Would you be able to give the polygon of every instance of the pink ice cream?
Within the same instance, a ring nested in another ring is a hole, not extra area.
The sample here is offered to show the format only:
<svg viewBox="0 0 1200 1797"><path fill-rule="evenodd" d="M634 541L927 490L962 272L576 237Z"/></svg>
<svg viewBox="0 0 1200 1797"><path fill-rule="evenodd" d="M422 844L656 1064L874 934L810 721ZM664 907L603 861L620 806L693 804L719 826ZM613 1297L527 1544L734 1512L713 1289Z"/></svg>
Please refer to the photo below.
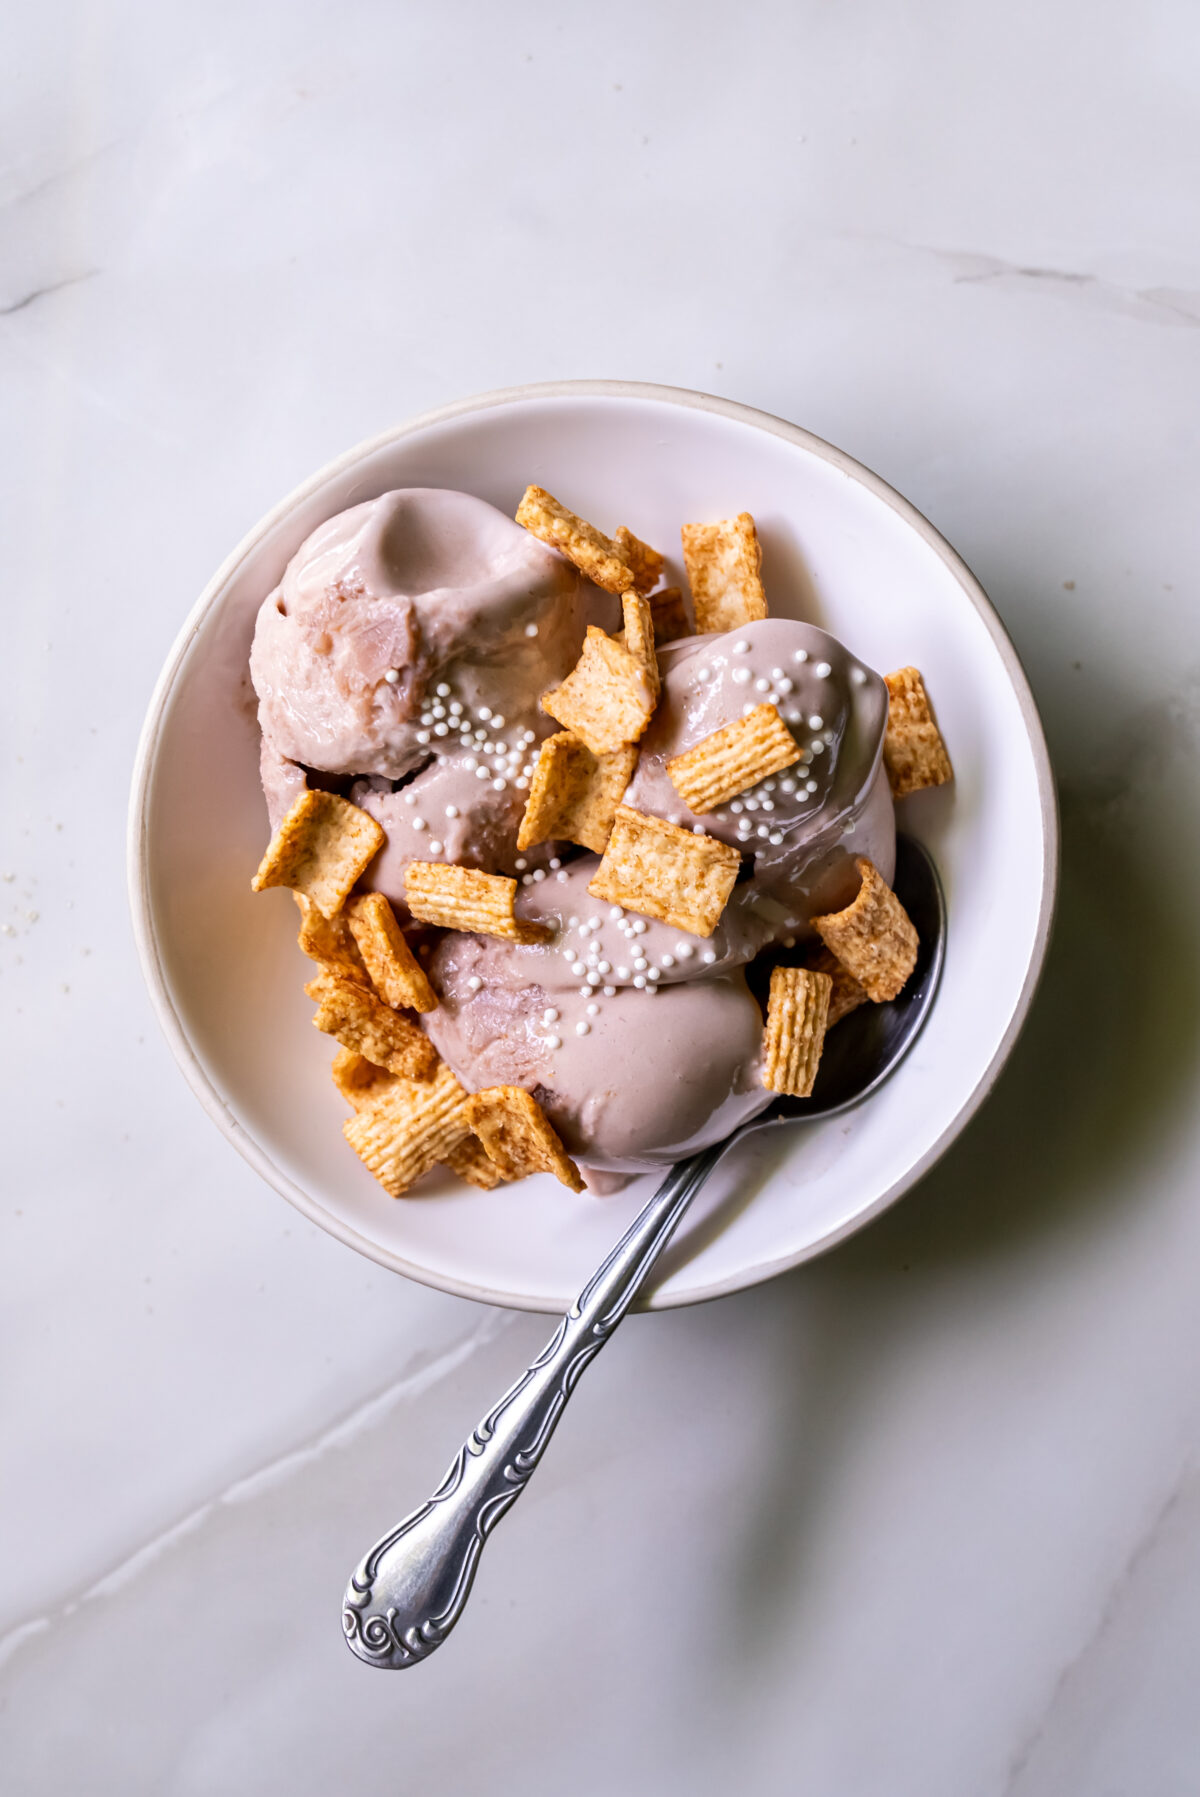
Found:
<svg viewBox="0 0 1200 1797"><path fill-rule="evenodd" d="M721 1138L772 1101L760 1078L762 1015L744 972L759 953L811 937L810 917L848 902L858 886L853 857L867 855L890 881L894 865L894 816L880 757L888 704L885 684L823 630L781 617L674 643L658 651L663 691L624 801L637 810L715 835L741 851L742 875L711 938L701 939L590 897L599 857L569 844L544 844L520 857L515 842L540 741L556 729L539 700L577 661L586 622L616 627L615 603L583 582L565 560L479 499L436 489L391 493L333 518L306 542L261 610L251 660L263 731L263 782L274 825L307 781L335 786L381 821L389 839L363 882L388 894L404 922L404 871L413 858L520 875L519 915L552 925L547 945L523 948L491 937L444 931L427 944L429 974L442 1002L422 1020L437 1048L469 1090L510 1083L531 1090L584 1170L624 1175L670 1161ZM688 811L665 771L668 760L765 699L775 704L798 742L798 762L700 818Z"/></svg>

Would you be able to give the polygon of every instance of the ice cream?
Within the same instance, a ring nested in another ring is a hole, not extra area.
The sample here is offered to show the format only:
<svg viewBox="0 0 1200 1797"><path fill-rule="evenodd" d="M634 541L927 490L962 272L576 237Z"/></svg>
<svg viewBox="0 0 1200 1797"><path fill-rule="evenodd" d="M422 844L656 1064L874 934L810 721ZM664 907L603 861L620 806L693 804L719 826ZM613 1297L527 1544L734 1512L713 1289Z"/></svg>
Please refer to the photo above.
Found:
<svg viewBox="0 0 1200 1797"><path fill-rule="evenodd" d="M546 943L532 946L454 930L426 937L428 974L441 1002L421 1022L467 1091L514 1084L531 1092L583 1168L620 1175L660 1164L719 1139L772 1101L761 1080L762 1014L744 971L764 950L805 940L811 916L841 908L858 889L853 856L863 855L890 881L894 864L894 813L881 755L889 698L883 681L821 629L773 616L660 647L661 695L624 800L633 809L721 839L741 853L741 874L711 937L700 938L590 896L600 857L570 844L545 843L519 856L515 845L539 743L557 728L539 702L576 664L586 623L615 628L614 601L587 585L564 558L480 500L462 494L420 489L388 494L333 518L306 542L260 610L251 663L263 730L263 782L274 825L305 782L334 786L380 822L388 838L362 882L387 894L404 923L405 869L414 858L520 876L518 915L550 925ZM669 761L764 701L775 705L801 750L797 762L702 816L688 810L666 771Z"/></svg>

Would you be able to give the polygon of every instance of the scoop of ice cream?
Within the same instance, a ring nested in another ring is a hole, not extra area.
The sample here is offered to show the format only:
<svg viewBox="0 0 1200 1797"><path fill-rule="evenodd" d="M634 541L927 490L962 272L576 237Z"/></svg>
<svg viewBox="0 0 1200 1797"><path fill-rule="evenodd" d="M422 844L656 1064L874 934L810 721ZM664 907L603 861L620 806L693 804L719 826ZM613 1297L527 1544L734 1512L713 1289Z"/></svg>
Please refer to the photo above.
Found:
<svg viewBox="0 0 1200 1797"><path fill-rule="evenodd" d="M628 1174L663 1165L717 1141L766 1107L772 1097L759 1078L762 1015L740 972L665 990L562 988L553 984L556 958L550 950L522 949L486 937L450 934L439 944L427 965L441 1004L423 1020L438 1050L469 1090L510 1083L532 1091L569 1151L588 1167Z"/></svg>
<svg viewBox="0 0 1200 1797"><path fill-rule="evenodd" d="M338 514L308 537L259 611L250 666L265 741L280 758L325 772L402 778L428 760L443 739L457 748L455 721L469 716L474 727L499 712L511 730L548 724L538 708L540 694L565 676L577 658L585 621L582 581L568 562L490 505L470 495L437 489L397 490ZM451 691L459 710L449 713Z"/></svg>

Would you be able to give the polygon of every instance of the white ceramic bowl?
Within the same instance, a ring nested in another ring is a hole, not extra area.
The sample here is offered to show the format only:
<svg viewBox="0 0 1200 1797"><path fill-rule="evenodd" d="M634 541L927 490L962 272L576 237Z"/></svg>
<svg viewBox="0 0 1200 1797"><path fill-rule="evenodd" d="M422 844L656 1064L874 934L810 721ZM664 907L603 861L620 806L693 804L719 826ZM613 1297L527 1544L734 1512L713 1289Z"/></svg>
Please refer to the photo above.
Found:
<svg viewBox="0 0 1200 1797"><path fill-rule="evenodd" d="M930 524L874 474L798 427L732 402L682 390L615 382L571 382L492 393L421 417L340 457L269 513L217 572L188 619L162 673L142 735L131 801L130 876L135 933L152 998L183 1072L212 1119L263 1177L316 1223L384 1265L459 1294L533 1311L562 1309L653 1187L647 1178L608 1200L572 1196L546 1177L484 1194L449 1178L413 1200L389 1200L342 1140L343 1105L328 1076L332 1045L312 1028L290 894L249 892L268 829L257 777L258 735L246 664L257 607L305 536L334 512L398 486L444 486L472 491L511 514L527 482L545 486L605 528L623 523L676 556L681 522L752 510L764 544L764 578L772 611L817 621L880 671L913 662L924 670L957 771L955 784L902 802L902 825L932 849L946 886L950 924L942 990L918 1044L890 1082L859 1111L734 1150L697 1201L651 1304L660 1309L747 1287L817 1254L873 1217L914 1183L958 1134L994 1081L1025 1016L1042 962L1053 908L1058 846L1053 786L1040 723L1017 656L977 581Z"/></svg>

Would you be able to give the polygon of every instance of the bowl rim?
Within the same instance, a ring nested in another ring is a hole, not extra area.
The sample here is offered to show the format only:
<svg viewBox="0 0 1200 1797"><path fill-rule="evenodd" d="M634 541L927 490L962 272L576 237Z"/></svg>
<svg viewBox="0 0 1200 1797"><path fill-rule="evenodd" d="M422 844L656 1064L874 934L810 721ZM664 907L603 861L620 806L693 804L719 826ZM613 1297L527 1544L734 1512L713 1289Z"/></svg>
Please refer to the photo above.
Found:
<svg viewBox="0 0 1200 1797"><path fill-rule="evenodd" d="M975 1089L922 1157L869 1205L797 1252L766 1259L697 1290L652 1292L644 1308L663 1310L704 1302L754 1286L821 1255L872 1221L922 1179L961 1133L994 1087L1028 1014L1045 963L1059 886L1060 836L1056 790L1044 731L1023 664L1009 635L974 573L923 513L878 475L847 453L799 425L741 402L683 387L617 379L579 379L528 383L484 392L429 410L351 447L304 480L253 525L205 585L175 639L154 688L136 749L128 813L127 874L133 932L139 961L156 1017L183 1075L209 1117L263 1180L324 1231L381 1265L437 1290L504 1308L556 1315L560 1307L537 1296L497 1290L411 1264L327 1211L277 1165L230 1110L195 1051L171 996L154 927L149 884L147 815L162 724L179 674L204 619L243 561L279 523L330 480L399 440L462 416L535 400L589 398L645 400L714 414L775 435L819 457L868 490L913 529L945 564L987 630L1013 688L1033 755L1045 849L1042 890L1032 949L1022 985L1001 1039Z"/></svg>

